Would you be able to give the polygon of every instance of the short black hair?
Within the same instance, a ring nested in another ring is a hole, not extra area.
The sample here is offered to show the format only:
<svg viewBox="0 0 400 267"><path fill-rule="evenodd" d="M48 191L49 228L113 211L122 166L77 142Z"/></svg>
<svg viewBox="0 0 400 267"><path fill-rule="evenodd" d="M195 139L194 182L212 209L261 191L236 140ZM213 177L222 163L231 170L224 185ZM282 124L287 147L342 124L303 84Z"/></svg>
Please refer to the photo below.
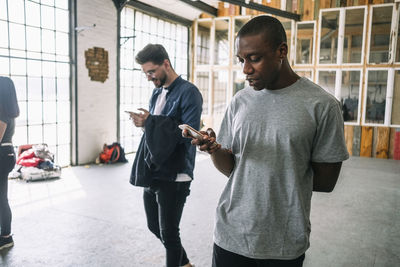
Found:
<svg viewBox="0 0 400 267"><path fill-rule="evenodd" d="M161 65L164 61L166 58L170 62L169 57L167 52L163 46L159 44L148 44L140 51L138 53L135 58L135 59L138 64L142 65L148 62L151 62L158 65Z"/></svg>
<svg viewBox="0 0 400 267"><path fill-rule="evenodd" d="M270 16L262 15L254 18L247 22L239 31L237 35L237 38L245 36L252 35L264 34L265 41L272 46L273 49L276 49L282 43L287 42L286 33L284 28L281 22L277 19Z"/></svg>
<svg viewBox="0 0 400 267"><path fill-rule="evenodd" d="M10 78L6 77L0 77L0 113L1 117L14 118L19 116L19 108L16 94L15 87L13 82Z"/></svg>

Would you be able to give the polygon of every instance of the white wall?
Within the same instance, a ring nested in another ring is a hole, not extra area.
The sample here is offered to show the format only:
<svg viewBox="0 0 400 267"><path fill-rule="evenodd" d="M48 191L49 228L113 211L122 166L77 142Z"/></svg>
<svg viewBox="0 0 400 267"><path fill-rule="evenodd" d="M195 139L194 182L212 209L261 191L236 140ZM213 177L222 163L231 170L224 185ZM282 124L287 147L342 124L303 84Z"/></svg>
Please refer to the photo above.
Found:
<svg viewBox="0 0 400 267"><path fill-rule="evenodd" d="M84 164L93 162L101 150L104 143L108 144L117 141L117 51L117 10L112 0L95 0L87 1L77 0L77 26L80 27L96 24L94 28L84 30L77 34L77 120L77 128L78 132L77 137L78 144L77 148L78 154L77 164ZM96 81L91 81L85 63L84 51L96 46L103 48L108 51L109 61L109 73L108 78L104 83Z"/></svg>

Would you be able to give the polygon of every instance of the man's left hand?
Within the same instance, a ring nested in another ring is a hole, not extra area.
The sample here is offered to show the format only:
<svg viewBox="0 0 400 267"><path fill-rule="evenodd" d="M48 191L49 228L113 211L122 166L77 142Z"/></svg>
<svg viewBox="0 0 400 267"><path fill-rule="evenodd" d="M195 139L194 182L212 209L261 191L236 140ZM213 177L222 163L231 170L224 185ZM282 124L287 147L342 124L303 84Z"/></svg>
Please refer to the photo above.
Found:
<svg viewBox="0 0 400 267"><path fill-rule="evenodd" d="M133 121L134 125L137 127L144 127L146 119L147 119L150 114L149 111L146 110L142 108L137 109L143 112L139 113L132 112L131 111L130 116Z"/></svg>

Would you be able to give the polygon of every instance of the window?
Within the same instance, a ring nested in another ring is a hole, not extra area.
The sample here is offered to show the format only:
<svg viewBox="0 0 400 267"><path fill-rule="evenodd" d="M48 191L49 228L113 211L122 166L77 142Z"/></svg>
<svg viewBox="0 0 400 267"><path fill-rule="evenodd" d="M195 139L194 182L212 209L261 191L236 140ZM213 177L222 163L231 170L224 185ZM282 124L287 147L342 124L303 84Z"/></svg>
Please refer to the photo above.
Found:
<svg viewBox="0 0 400 267"><path fill-rule="evenodd" d="M211 30L212 22L208 20L204 21L199 21L198 24L197 31L196 52L197 53L196 62L197 64L202 65L210 64L210 54Z"/></svg>
<svg viewBox="0 0 400 267"><path fill-rule="evenodd" d="M228 65L230 56L229 53L230 53L229 40L229 19L216 19L215 22L215 42L214 46L215 56L214 56L216 65Z"/></svg>
<svg viewBox="0 0 400 267"><path fill-rule="evenodd" d="M296 34L296 59L295 64L313 64L314 46L314 34L315 22L306 22L300 23L300 22L296 24L297 29Z"/></svg>
<svg viewBox="0 0 400 267"><path fill-rule="evenodd" d="M320 46L318 63L323 64L336 64L337 62L338 35L339 31L339 10L328 11L326 10L321 10L320 23L320 37L319 42Z"/></svg>
<svg viewBox="0 0 400 267"><path fill-rule="evenodd" d="M371 69L367 71L367 85L366 96L364 100L364 110L365 118L364 122L370 124L384 124L385 120L386 98L387 90L388 74L388 70L379 69L379 70Z"/></svg>
<svg viewBox="0 0 400 267"><path fill-rule="evenodd" d="M378 6L372 7L372 21L370 33L369 56L369 63L385 63L389 62L390 34L392 21L392 17L393 5L386 5L384 6Z"/></svg>
<svg viewBox="0 0 400 267"><path fill-rule="evenodd" d="M361 70L343 70L341 80L341 93L340 100L342 104L344 121L351 123L359 123L359 109L360 107L359 102L362 83L361 74Z"/></svg>
<svg viewBox="0 0 400 267"><path fill-rule="evenodd" d="M353 8L349 9L345 9L344 41L343 56L342 63L361 64L363 61L363 55L364 57L363 49L364 31L365 27L366 15L365 8Z"/></svg>
<svg viewBox="0 0 400 267"><path fill-rule="evenodd" d="M195 73L194 82L198 88L202 95L203 99L203 105L202 110L203 108L203 114L208 114L209 112L209 86L210 88L209 80L210 82L209 76L209 72L200 71Z"/></svg>
<svg viewBox="0 0 400 267"><path fill-rule="evenodd" d="M0 39L0 75L8 76L14 81L20 108L20 116L16 121L16 128L13 141L16 145L42 143L47 143L51 152L55 153L55 161L62 166L70 165L71 135L70 68L69 41L69 13L68 0L45 1L13 0L0 0L0 31L3 35Z"/></svg>
<svg viewBox="0 0 400 267"><path fill-rule="evenodd" d="M124 113L125 110L135 110L139 108L149 109L149 101L154 87L153 83L147 81L147 77L142 73L141 66L135 62L135 57L136 53L149 43L160 43L165 47L168 53L173 67L177 73L181 75L183 79L187 79L188 75L188 46L189 32L188 27L146 14L130 7L124 7L121 12L120 45L120 116L120 142L127 153L136 151L138 145L142 134L141 129L134 127L129 119L129 116Z"/></svg>

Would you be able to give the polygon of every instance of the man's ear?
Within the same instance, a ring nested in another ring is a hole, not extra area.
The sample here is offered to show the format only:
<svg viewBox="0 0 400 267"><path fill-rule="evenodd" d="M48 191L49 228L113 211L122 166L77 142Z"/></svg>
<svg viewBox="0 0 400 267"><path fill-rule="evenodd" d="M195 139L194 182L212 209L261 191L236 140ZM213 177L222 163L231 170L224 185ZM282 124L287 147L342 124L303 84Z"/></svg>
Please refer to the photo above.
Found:
<svg viewBox="0 0 400 267"><path fill-rule="evenodd" d="M283 42L280 44L278 49L281 57L286 57L288 53L288 47L286 42Z"/></svg>
<svg viewBox="0 0 400 267"><path fill-rule="evenodd" d="M168 68L167 69L171 67L171 63L170 62L168 59L164 59L163 63L164 67Z"/></svg>

